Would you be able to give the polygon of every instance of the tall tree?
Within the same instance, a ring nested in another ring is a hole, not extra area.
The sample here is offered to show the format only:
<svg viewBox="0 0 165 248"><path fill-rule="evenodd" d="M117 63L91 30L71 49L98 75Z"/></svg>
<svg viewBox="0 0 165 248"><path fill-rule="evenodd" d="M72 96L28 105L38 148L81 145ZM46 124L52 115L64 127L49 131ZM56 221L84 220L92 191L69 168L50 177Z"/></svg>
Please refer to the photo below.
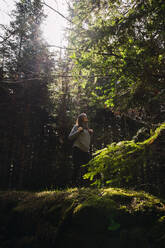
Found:
<svg viewBox="0 0 165 248"><path fill-rule="evenodd" d="M49 111L50 105L48 91L48 84L51 79L51 72L53 64L47 45L43 40L40 26L44 16L42 5L40 0L22 0L16 3L16 9L13 13L10 25L6 30L2 44L5 50L3 65L6 71L6 77L11 80L8 81L2 80L1 85L6 93L1 100L1 119L0 123L1 147L1 164L2 168L1 179L1 187L12 187L19 188L35 186L44 185L48 178L43 178L45 174L45 169L44 165L48 155L51 157L50 138L51 129L49 125L50 120L49 115ZM38 176L40 180L37 182Z"/></svg>
<svg viewBox="0 0 165 248"><path fill-rule="evenodd" d="M16 10L12 11L12 16L13 20L11 21L10 26L6 33L7 40L3 41L5 42L6 50L8 51L5 62L8 70L9 77L22 78L30 78L47 74L51 67L50 64L49 51L48 53L47 45L45 41L43 41L41 29L41 24L44 20L45 16L43 12L43 5L40 0L22 0L16 3Z"/></svg>
<svg viewBox="0 0 165 248"><path fill-rule="evenodd" d="M75 62L73 73L80 75L80 70L84 85L90 83L94 89L92 95L103 103L117 111L118 110L132 117L148 123L157 123L164 120L164 110L165 108L163 99L165 94L164 89L164 53L165 55L164 16L165 5L163 0L131 1L132 0L124 1L113 0L91 1L73 1L73 5L71 9L71 15L74 23L70 38L71 42L71 47L75 49L72 58Z"/></svg>

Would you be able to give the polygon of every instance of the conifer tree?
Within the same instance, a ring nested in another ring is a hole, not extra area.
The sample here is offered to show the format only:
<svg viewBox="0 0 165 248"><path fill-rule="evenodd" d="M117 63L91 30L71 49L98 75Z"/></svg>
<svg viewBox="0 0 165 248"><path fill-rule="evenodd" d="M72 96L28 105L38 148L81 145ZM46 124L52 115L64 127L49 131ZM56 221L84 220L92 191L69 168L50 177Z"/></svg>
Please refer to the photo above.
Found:
<svg viewBox="0 0 165 248"><path fill-rule="evenodd" d="M22 0L16 3L16 9L12 13L12 20L10 24L10 28L7 30L6 37L8 37L5 43L6 49L8 51L7 56L5 60L6 67L8 71L8 76L16 79L21 77L22 78L29 78L40 77L48 73L51 67L51 60L49 56L49 51L48 51L46 42L42 39L41 24L45 17L43 10L43 5L40 0Z"/></svg>
<svg viewBox="0 0 165 248"><path fill-rule="evenodd" d="M17 188L30 187L35 185L37 176L40 175L40 180L36 186L37 187L43 183L43 185L48 178L43 178L45 171L43 166L50 151L49 140L50 129L49 126L49 111L50 105L48 91L48 84L51 79L51 73L53 62L51 58L46 44L43 40L40 26L44 17L43 8L40 0L21 0L16 3L16 10L13 11L11 24L6 30L2 44L5 50L3 65L6 71L7 82L3 79L0 86L3 86L8 97L3 97L4 101L2 102L3 112L3 118L0 122L1 127L0 131L2 150L1 156L2 158L2 170L1 177L2 181L1 186L6 187L13 187Z"/></svg>

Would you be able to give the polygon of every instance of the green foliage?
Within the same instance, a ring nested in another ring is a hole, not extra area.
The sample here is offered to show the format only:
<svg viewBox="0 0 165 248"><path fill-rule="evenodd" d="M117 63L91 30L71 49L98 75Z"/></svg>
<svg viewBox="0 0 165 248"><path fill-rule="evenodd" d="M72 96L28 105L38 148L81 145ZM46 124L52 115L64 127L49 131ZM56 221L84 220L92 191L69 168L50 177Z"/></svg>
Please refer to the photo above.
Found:
<svg viewBox="0 0 165 248"><path fill-rule="evenodd" d="M135 142L134 140L128 141L122 141L118 143L113 143L105 148L97 151L94 155L94 158L89 162L88 167L88 172L84 175L84 179L89 179L92 181L92 185L96 185L100 186L105 184L109 184L117 186L128 185L135 185L136 181L133 180L138 176L138 172L142 166L146 167L150 166L149 163L150 160L154 159L152 156L151 149L152 145L161 134L162 131L165 130L165 124L161 124L154 132L149 138L142 142Z"/></svg>
<svg viewBox="0 0 165 248"><path fill-rule="evenodd" d="M93 88L89 99L93 102L97 100L100 103L106 103L107 106L125 112L131 109L136 109L136 115L148 122L159 122L156 116L160 114L161 123L164 120L160 113L164 104L163 100L164 94L164 56L165 52L164 41L164 5L162 1L146 1L142 3L138 1L118 1L113 1L82 1L74 1L72 13L74 13L73 18L73 30L70 36L71 46L75 51L71 57L74 63L73 76L80 75L82 79L85 76L85 81L91 84ZM88 77L83 72L85 68L88 73Z"/></svg>

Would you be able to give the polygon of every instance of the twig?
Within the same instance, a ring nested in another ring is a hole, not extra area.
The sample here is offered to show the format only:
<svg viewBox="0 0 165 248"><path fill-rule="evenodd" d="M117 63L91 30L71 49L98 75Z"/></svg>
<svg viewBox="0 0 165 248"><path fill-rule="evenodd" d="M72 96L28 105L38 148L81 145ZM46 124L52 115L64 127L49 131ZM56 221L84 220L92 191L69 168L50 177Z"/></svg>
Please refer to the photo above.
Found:
<svg viewBox="0 0 165 248"><path fill-rule="evenodd" d="M43 4L58 14L69 22L73 24L73 22L66 17L58 11L49 5L44 2L42 2Z"/></svg>

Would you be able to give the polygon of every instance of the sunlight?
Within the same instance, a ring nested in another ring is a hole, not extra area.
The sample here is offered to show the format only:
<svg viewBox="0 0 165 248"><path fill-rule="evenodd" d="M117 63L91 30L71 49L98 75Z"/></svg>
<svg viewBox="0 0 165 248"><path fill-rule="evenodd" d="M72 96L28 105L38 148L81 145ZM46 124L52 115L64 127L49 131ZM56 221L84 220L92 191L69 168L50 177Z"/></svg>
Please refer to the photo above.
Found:
<svg viewBox="0 0 165 248"><path fill-rule="evenodd" d="M42 24L41 28L43 32L43 38L51 45L60 46L64 46L66 42L64 37L65 33L65 30L68 24L67 20L51 9L48 6L44 5L44 13L45 13L47 17L43 24ZM15 0L0 0L0 7L1 5L0 14L0 24L5 25L9 25L11 19L9 15L14 8L15 10ZM48 5L62 14L62 15L67 16L67 5L65 0L46 0L43 2ZM18 0L16 2L20 2Z"/></svg>
<svg viewBox="0 0 165 248"><path fill-rule="evenodd" d="M44 6L44 10L46 15L47 15L46 21L44 22L42 30L43 30L43 35L44 37L50 45L63 46L66 42L64 38L65 34L65 30L68 24L67 20L53 11L53 10L46 6ZM65 16L67 16L67 6L66 1L62 0L48 0L44 2L54 9L58 11Z"/></svg>

